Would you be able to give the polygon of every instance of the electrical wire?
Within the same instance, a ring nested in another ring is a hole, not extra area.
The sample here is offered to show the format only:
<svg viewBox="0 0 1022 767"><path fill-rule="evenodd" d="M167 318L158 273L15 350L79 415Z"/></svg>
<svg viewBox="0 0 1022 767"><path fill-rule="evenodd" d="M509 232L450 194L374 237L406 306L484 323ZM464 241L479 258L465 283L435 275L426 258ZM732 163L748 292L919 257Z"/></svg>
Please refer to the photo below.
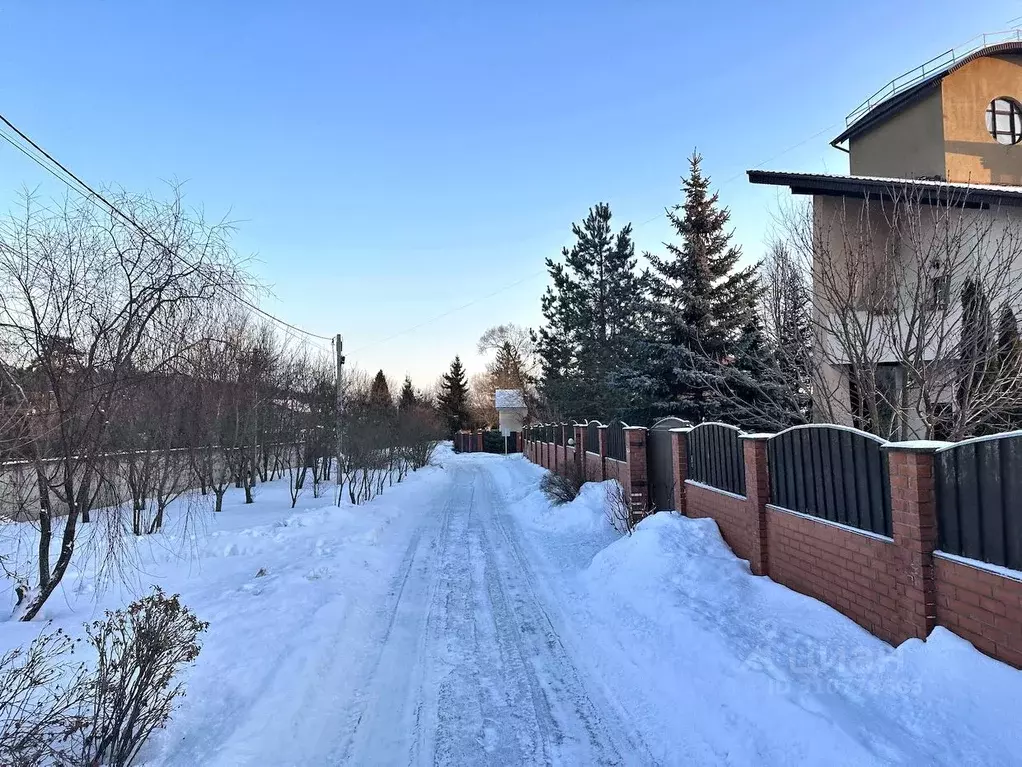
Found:
<svg viewBox="0 0 1022 767"><path fill-rule="evenodd" d="M15 125L0 112L0 121L43 157L48 162L43 162L39 157L31 153L5 132L0 132L0 137L20 151L26 156L78 194L93 202L97 201L140 233L155 242L167 253L189 268L197 270L199 268L162 242L132 217L121 210L55 158ZM221 286L221 291L258 314L292 331L309 337L329 341L333 341L331 337L313 333L272 314L230 289Z"/></svg>

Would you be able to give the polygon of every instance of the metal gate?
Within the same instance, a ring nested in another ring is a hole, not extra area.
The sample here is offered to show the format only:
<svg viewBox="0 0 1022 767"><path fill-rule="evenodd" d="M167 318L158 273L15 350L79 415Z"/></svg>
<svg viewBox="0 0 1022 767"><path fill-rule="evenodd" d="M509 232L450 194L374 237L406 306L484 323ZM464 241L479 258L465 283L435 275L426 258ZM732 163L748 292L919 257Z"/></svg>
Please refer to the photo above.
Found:
<svg viewBox="0 0 1022 767"><path fill-rule="evenodd" d="M647 460L648 482L651 503L655 511L674 509L674 491L676 479L676 473L674 465L670 430L674 428L691 427L690 422L674 417L669 417L658 420L648 432L647 447Z"/></svg>

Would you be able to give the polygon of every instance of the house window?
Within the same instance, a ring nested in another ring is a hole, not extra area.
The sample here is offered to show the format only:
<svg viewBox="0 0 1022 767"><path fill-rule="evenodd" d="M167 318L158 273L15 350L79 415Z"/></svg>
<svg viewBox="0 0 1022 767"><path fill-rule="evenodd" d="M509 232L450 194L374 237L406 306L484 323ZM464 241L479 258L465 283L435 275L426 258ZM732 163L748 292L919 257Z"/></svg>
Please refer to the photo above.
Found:
<svg viewBox="0 0 1022 767"><path fill-rule="evenodd" d="M1014 99L1007 97L1001 97L992 101L986 110L986 126L991 135L1000 145L1015 145L1022 139L1022 106Z"/></svg>

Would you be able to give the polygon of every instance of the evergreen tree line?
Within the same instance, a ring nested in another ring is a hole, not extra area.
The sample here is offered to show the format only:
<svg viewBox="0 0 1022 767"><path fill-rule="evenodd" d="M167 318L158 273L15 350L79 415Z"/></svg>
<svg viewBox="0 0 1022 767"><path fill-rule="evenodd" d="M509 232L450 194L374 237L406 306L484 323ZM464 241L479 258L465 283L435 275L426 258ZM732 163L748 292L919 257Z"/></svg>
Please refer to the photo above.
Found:
<svg viewBox="0 0 1022 767"><path fill-rule="evenodd" d="M701 157L694 153L682 185L683 200L665 211L677 240L664 244L664 252L643 254L649 267L639 270L630 223L615 232L610 207L602 202L594 206L583 221L573 225L574 245L563 249L560 260L546 259L551 281L542 299L543 324L534 336L541 364L540 391L553 419L620 418L633 425L647 425L659 417L673 415L696 422L722 420L753 430L775 429L807 420L809 413L809 294L804 275L778 247L767 261L743 265L741 252L728 225L730 216L701 167Z"/></svg>

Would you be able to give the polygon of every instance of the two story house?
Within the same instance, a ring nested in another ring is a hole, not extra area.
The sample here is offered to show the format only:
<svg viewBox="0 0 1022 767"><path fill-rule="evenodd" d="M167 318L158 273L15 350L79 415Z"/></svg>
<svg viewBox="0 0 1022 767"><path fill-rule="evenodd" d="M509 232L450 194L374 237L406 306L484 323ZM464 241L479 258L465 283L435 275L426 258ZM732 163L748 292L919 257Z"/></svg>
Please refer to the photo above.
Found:
<svg viewBox="0 0 1022 767"><path fill-rule="evenodd" d="M983 37L964 49L951 51L892 81L851 113L832 146L848 154L848 175L749 170L751 183L784 186L808 200L787 217L788 241L811 273L816 362L813 397L818 419L854 425L894 438L955 438L1006 427L1020 412L1017 401L1022 399L1022 353L1017 348L1016 313L1022 312L1022 32Z"/></svg>

